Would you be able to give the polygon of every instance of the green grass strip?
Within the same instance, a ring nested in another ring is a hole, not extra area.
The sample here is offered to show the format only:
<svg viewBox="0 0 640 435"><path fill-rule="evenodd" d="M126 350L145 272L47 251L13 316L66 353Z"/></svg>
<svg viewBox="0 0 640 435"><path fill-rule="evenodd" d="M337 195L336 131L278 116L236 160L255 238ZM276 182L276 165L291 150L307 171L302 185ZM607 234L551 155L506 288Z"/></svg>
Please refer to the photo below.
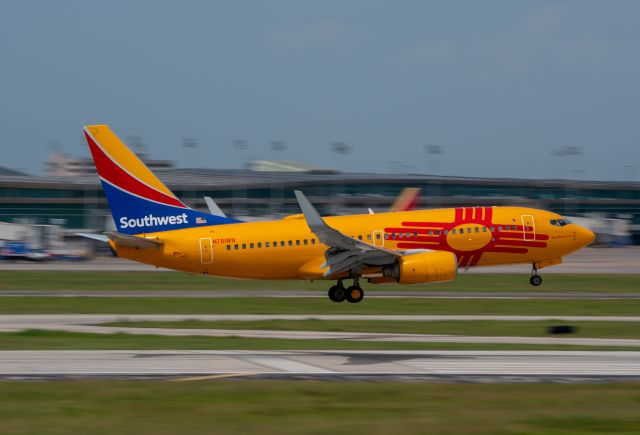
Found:
<svg viewBox="0 0 640 435"><path fill-rule="evenodd" d="M391 434L426 433L435 435L592 434L637 434L640 427L640 383L588 384L447 384L433 383L261 381L217 380L194 382L139 381L110 381L0 382L0 420L3 435L48 434L136 435L141 434L239 434L246 435L261 434Z"/></svg>

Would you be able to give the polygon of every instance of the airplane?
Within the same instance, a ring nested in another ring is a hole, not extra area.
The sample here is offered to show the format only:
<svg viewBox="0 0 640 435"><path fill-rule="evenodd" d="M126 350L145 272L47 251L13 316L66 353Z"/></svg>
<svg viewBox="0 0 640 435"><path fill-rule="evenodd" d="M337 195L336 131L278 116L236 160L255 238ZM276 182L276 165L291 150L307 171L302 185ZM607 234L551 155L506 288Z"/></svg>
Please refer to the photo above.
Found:
<svg viewBox="0 0 640 435"><path fill-rule="evenodd" d="M294 192L302 212L276 221L247 222L194 210L178 199L106 125L90 125L83 129L116 226L117 231L83 235L109 244L112 251L119 257L160 267L198 274L250 279L335 280L327 293L331 301L357 303L365 298L360 282L414 284L450 281L455 279L459 268L526 263L532 266L530 284L538 287L543 281L537 270L561 263L564 256L589 245L594 241L594 233L552 212L524 207L467 207L322 217L301 190Z"/></svg>

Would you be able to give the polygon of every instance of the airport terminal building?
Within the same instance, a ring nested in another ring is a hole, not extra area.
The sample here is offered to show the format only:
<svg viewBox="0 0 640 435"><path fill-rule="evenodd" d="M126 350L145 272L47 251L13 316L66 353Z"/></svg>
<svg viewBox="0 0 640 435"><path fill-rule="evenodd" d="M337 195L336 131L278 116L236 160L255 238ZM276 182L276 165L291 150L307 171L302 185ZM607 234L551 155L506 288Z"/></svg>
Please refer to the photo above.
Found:
<svg viewBox="0 0 640 435"><path fill-rule="evenodd" d="M194 208L206 210L204 196L211 196L228 215L246 219L275 218L300 212L292 190L302 189L323 214L367 213L368 207L377 212L385 211L404 187L421 187L420 208L505 205L535 207L554 211L567 216L585 216L626 220L631 242L640 243L640 183L488 178L448 177L414 174L401 175L358 173L345 173L317 168L284 171L227 169L180 169L161 163L153 171L186 203ZM32 176L9 170L0 170L0 221L8 222L25 221L41 224L58 224L70 229L99 229L112 228L106 200L96 175L92 170L76 172L71 176Z"/></svg>

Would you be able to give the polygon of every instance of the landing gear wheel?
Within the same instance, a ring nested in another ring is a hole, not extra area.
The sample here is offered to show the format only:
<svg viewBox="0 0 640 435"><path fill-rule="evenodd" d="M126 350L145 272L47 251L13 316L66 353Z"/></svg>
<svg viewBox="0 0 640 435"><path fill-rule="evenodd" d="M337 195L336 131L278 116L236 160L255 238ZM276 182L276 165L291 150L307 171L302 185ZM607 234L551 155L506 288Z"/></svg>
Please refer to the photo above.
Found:
<svg viewBox="0 0 640 435"><path fill-rule="evenodd" d="M542 281L542 277L538 275L532 275L530 279L530 284L533 286L537 286L541 285Z"/></svg>
<svg viewBox="0 0 640 435"><path fill-rule="evenodd" d="M343 286L335 285L329 289L328 295L331 301L336 302L343 302L346 298L346 292Z"/></svg>
<svg viewBox="0 0 640 435"><path fill-rule="evenodd" d="M346 289L346 298L348 302L353 303L357 303L361 301L364 297L364 291L358 286L353 285L355 286L351 286Z"/></svg>

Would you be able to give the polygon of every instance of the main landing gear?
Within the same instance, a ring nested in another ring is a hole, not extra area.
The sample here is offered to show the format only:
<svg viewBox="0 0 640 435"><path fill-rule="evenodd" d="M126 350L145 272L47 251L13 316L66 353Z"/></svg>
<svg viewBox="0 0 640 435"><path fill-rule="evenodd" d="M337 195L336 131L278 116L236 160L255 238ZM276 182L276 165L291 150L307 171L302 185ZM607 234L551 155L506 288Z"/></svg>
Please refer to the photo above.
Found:
<svg viewBox="0 0 640 435"><path fill-rule="evenodd" d="M329 289L328 295L330 299L334 302L342 302L346 300L351 303L357 303L361 301L364 297L364 292L359 285L359 279L354 277L354 284L350 286L345 289L343 284L342 279L338 280L337 284L333 286Z"/></svg>
<svg viewBox="0 0 640 435"><path fill-rule="evenodd" d="M530 284L533 286L540 286L542 283L542 278L538 273L535 263L534 263L532 267L532 275L530 278Z"/></svg>

